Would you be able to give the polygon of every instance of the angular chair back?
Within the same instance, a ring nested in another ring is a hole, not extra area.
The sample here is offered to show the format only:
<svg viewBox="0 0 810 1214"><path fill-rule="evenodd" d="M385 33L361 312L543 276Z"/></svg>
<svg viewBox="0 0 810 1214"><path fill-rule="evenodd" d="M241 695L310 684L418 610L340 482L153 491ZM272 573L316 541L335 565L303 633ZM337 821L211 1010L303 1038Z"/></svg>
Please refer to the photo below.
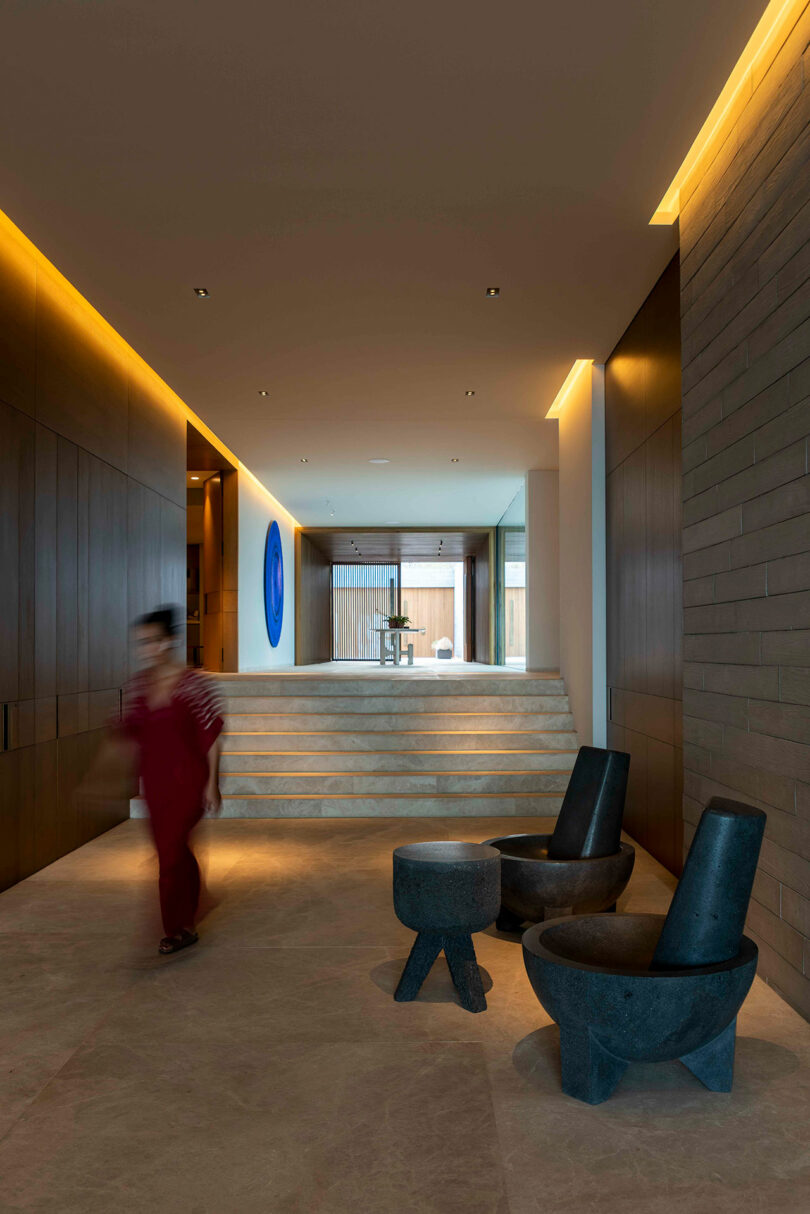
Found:
<svg viewBox="0 0 810 1214"><path fill-rule="evenodd" d="M564 860L608 856L619 851L622 821L625 803L630 757L628 753L584 746L579 750L556 825L549 844L549 859Z"/></svg>
<svg viewBox="0 0 810 1214"><path fill-rule="evenodd" d="M711 799L703 812L654 954L653 968L709 966L731 960L738 955L767 816L763 811L736 801L716 797Z"/></svg>

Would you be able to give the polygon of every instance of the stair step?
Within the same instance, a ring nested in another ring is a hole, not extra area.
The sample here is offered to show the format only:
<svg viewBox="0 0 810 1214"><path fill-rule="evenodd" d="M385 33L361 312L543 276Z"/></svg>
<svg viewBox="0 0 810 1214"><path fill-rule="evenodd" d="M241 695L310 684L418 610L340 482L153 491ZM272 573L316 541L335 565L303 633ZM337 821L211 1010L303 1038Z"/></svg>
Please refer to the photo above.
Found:
<svg viewBox="0 0 810 1214"><path fill-rule="evenodd" d="M423 796L468 794L565 793L570 773L564 770L539 771L524 770L515 772L493 771L471 772L348 772L238 772L222 773L221 788L224 795L234 796L270 794L279 796L296 795L314 796L333 795L410 795Z"/></svg>
<svg viewBox="0 0 810 1214"><path fill-rule="evenodd" d="M483 694L472 699L469 695L433 695L401 693L396 695L378 694L372 689L362 695L324 694L319 696L290 694L278 698L284 701L278 705L272 697L255 695L229 695L223 697L226 712L235 714L277 712L293 713L376 714L382 712L433 712L450 713L474 711L478 713L510 713L569 712L568 696L564 694L508 695Z"/></svg>
<svg viewBox="0 0 810 1214"><path fill-rule="evenodd" d="M280 749L263 751L227 751L222 755L221 768L223 773L248 772L268 773L287 772L337 772L344 774L355 772L393 773L467 771L560 770L570 774L576 755L576 749L562 750L539 749L523 751L493 750L454 750L438 751L410 750L388 751L291 751Z"/></svg>
<svg viewBox="0 0 810 1214"><path fill-rule="evenodd" d="M470 816L520 816L535 815L545 817L557 815L563 796L558 793L492 794L409 796L379 794L371 797L338 795L292 796L224 796L222 813L224 817L359 817L420 816L429 817Z"/></svg>
<svg viewBox="0 0 810 1214"><path fill-rule="evenodd" d="M454 677L415 675L400 671L375 674L371 663L368 677L332 675L325 677L292 674L269 676L265 674L213 676L221 696L251 696L255 697L343 695L364 697L378 695L395 696L406 695L441 696L522 695L566 694L563 680L556 676L512 674Z"/></svg>
<svg viewBox="0 0 810 1214"><path fill-rule="evenodd" d="M357 713L289 713L285 712L241 713L227 713L225 720L225 731L235 733L258 732L358 732L425 731L502 731L573 730L573 718L569 711L532 713L508 712L499 713L397 712Z"/></svg>
<svg viewBox="0 0 810 1214"><path fill-rule="evenodd" d="M470 750L489 749L505 750L574 749L577 744L576 736L572 731L559 730L533 731L471 731L391 730L386 732L364 731L337 731L283 732L275 731L229 732L223 733L223 747L230 752L241 750L263 751L280 750L340 751L363 750Z"/></svg>

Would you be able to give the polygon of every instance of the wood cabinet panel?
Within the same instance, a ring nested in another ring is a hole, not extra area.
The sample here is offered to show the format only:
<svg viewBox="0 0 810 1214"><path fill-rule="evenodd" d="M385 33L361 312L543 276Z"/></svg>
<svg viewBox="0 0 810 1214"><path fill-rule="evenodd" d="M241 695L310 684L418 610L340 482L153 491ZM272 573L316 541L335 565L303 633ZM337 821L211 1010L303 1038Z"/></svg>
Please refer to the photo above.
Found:
<svg viewBox="0 0 810 1214"><path fill-rule="evenodd" d="M154 609L161 603L165 601L161 593L161 500L158 495L137 482L129 480L127 487L128 501L127 542L127 581L128 597L126 616L128 624L144 613Z"/></svg>
<svg viewBox="0 0 810 1214"><path fill-rule="evenodd" d="M475 553L475 644L474 661L489 664L493 659L492 649L493 623L491 610L492 596L491 582L494 571L494 565L492 547L492 536L486 535Z"/></svg>
<svg viewBox="0 0 810 1214"><path fill-rule="evenodd" d="M42 424L117 468L126 470L128 433L128 362L106 335L80 312L57 284L44 274L39 274L37 285L37 328L36 417Z"/></svg>
<svg viewBox="0 0 810 1214"><path fill-rule="evenodd" d="M0 246L0 400L33 417L35 412L35 351L36 273L33 261L22 249L4 241Z"/></svg>
<svg viewBox="0 0 810 1214"><path fill-rule="evenodd" d="M165 603L182 604L184 612L186 603L186 510L165 499L161 499L160 528L161 561L159 601Z"/></svg>
<svg viewBox="0 0 810 1214"><path fill-rule="evenodd" d="M58 439L56 433L38 424L36 431L35 520L35 698L55 695L57 687L57 501L58 479Z"/></svg>
<svg viewBox="0 0 810 1214"><path fill-rule="evenodd" d="M162 396L153 378L144 370L131 361L128 386L127 472L130 477L181 507L185 507L186 487L186 445L187 421L180 407Z"/></svg>
<svg viewBox="0 0 810 1214"><path fill-rule="evenodd" d="M296 628L295 640L297 665L329 661L332 655L331 632L331 563L328 557L298 529L295 536L295 561L296 569L295 598Z"/></svg>
<svg viewBox="0 0 810 1214"><path fill-rule="evenodd" d="M55 553L56 561L56 600L57 604L56 633L57 673L56 689L58 695L69 695L79 690L78 666L78 447L62 438L57 440L57 537Z"/></svg>
<svg viewBox="0 0 810 1214"><path fill-rule="evenodd" d="M128 619L127 612L127 477L101 460L91 459L90 466L88 523L89 529L88 557L89 579L88 613L90 642L89 649L89 691L123 685L127 676Z"/></svg>
<svg viewBox="0 0 810 1214"><path fill-rule="evenodd" d="M0 754L0 890L5 889L19 880L19 817L21 801L20 792L20 751L8 751Z"/></svg>
<svg viewBox="0 0 810 1214"><path fill-rule="evenodd" d="M28 638L33 639L33 630L24 612L32 605L31 587L27 593L24 583L26 576L32 581L32 570L28 560L33 547L25 548L25 541L30 541L31 526L25 515L30 513L32 505L34 422L24 414L0 402L0 559L0 698L0 702L14 701L32 694L30 657L26 663L29 673L28 686L21 688L21 659Z"/></svg>

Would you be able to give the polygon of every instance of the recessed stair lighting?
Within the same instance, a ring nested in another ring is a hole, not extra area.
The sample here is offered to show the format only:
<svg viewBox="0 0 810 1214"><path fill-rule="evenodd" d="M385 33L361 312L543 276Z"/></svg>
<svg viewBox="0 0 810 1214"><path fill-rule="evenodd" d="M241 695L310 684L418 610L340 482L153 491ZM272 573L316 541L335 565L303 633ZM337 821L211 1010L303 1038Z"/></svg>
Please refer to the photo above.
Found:
<svg viewBox="0 0 810 1214"><path fill-rule="evenodd" d="M205 298L209 297L209 292L207 288L203 287L194 287L193 290L195 295L200 298Z"/></svg>

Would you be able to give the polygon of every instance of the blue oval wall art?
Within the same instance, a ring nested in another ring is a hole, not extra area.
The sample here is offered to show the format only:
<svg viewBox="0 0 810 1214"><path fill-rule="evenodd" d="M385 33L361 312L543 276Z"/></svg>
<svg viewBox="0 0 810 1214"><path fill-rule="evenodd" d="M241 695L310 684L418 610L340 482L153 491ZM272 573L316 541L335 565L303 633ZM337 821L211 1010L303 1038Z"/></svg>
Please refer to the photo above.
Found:
<svg viewBox="0 0 810 1214"><path fill-rule="evenodd" d="M264 569L264 593L266 625L271 646L276 647L280 640L283 616L284 582L282 546L278 523L273 520L268 529L265 548Z"/></svg>

